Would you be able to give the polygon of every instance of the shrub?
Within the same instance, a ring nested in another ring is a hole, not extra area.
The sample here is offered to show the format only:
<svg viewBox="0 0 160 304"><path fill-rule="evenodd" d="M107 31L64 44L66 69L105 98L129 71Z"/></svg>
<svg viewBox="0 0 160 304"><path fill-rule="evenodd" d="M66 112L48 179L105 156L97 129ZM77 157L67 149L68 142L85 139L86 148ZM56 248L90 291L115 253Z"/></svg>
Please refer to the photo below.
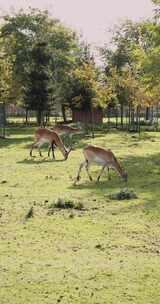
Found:
<svg viewBox="0 0 160 304"><path fill-rule="evenodd" d="M119 191L120 192L114 193L109 195L109 198L113 200L123 200L136 199L137 197L137 196L134 192L133 190L130 190L126 188L123 189Z"/></svg>
<svg viewBox="0 0 160 304"><path fill-rule="evenodd" d="M55 201L54 206L54 208L65 209L69 209L70 207L70 209L74 208L74 202L68 199L59 198Z"/></svg>
<svg viewBox="0 0 160 304"><path fill-rule="evenodd" d="M72 201L71 199L61 198L59 198L54 202L48 206L49 211L48 214L53 214L55 209L71 209L80 210L84 210L84 206L83 203L79 202Z"/></svg>

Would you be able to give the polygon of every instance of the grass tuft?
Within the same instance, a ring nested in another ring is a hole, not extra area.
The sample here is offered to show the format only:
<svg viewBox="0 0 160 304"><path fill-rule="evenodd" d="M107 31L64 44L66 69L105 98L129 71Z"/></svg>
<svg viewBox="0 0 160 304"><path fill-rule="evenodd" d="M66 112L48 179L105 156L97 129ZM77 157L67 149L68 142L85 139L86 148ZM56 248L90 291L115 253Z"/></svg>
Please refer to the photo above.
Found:
<svg viewBox="0 0 160 304"><path fill-rule="evenodd" d="M34 214L33 211L33 205L28 211L25 216L24 221L26 221L31 218L32 218Z"/></svg>
<svg viewBox="0 0 160 304"><path fill-rule="evenodd" d="M125 188L121 190L120 191L109 195L109 198L113 200L125 200L136 199L138 198L136 194L133 190L129 190L128 188Z"/></svg>
<svg viewBox="0 0 160 304"><path fill-rule="evenodd" d="M83 203L75 201L70 199L64 198L59 198L55 200L56 201L52 203L48 206L49 212L48 210L48 214L53 214L55 209L71 209L80 210L84 210L84 206Z"/></svg>

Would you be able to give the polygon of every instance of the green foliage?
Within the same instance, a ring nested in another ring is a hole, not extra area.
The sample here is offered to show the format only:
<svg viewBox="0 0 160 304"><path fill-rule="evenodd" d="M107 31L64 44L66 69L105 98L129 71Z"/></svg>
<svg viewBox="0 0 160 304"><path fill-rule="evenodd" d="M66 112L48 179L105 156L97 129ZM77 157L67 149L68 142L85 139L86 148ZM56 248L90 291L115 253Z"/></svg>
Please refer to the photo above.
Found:
<svg viewBox="0 0 160 304"><path fill-rule="evenodd" d="M9 58L7 58L3 45L2 39L0 39L0 101L3 102L8 102L8 101L13 99L12 90L13 85L12 72L12 64Z"/></svg>
<svg viewBox="0 0 160 304"><path fill-rule="evenodd" d="M160 0L152 0L153 3L157 5L160 5Z"/></svg>
<svg viewBox="0 0 160 304"><path fill-rule="evenodd" d="M51 214L54 213L54 209L71 209L80 210L84 210L84 206L83 203L75 201L70 199L64 198L57 198L56 201L49 205L49 213L47 214Z"/></svg>
<svg viewBox="0 0 160 304"><path fill-rule="evenodd" d="M55 203L54 206L55 208L62 209L69 209L74 207L74 203L73 201L68 199L58 198Z"/></svg>
<svg viewBox="0 0 160 304"><path fill-rule="evenodd" d="M118 103L122 105L125 104L139 105L143 106L152 105L159 101L159 77L160 73L159 62L159 45L160 41L159 36L159 25L158 21L150 21L149 20L135 23L128 21L114 28L111 46L102 49L102 55L104 59L106 77L109 81L114 83L114 91L116 94Z"/></svg>
<svg viewBox="0 0 160 304"><path fill-rule="evenodd" d="M100 74L98 68L96 68L94 63L92 60L88 62L85 62L79 66L74 69L71 75L70 82L70 91L71 107L74 108L79 108L85 110L91 110L93 106L94 107L105 106L108 96L109 89L107 92L106 89L101 81L100 76Z"/></svg>
<svg viewBox="0 0 160 304"><path fill-rule="evenodd" d="M40 43L36 45L35 45L31 52L32 60L32 65L30 70L28 73L28 84L26 88L25 89L25 102L27 109L36 111L37 115L37 121L39 125L41 124L43 116L45 112L49 112L50 108L49 106L50 102L50 95L51 87L49 73L49 67L51 55L50 54L45 43Z"/></svg>
<svg viewBox="0 0 160 304"><path fill-rule="evenodd" d="M129 190L128 188L125 188L116 193L114 193L110 195L109 196L110 199L115 200L124 200L137 199L137 195L135 194L133 190Z"/></svg>
<svg viewBox="0 0 160 304"><path fill-rule="evenodd" d="M113 29L111 43L102 48L101 52L104 60L104 73L95 66L94 59L91 55L90 47L87 43L81 42L75 32L64 26L59 20L50 17L47 11L42 11L34 9L30 9L27 13L22 10L16 14L5 16L3 25L0 30L0 66L1 74L0 78L1 90L1 100L13 102L20 104L27 109L31 109L37 111L37 119L39 124L43 120L43 116L51 110L61 105L65 117L65 107L89 110L93 107L120 106L122 114L124 105L128 105L132 107L143 106L149 106L158 103L160 94L159 77L160 73L159 54L160 50L159 19L159 1L153 1L156 7L153 20L146 20L139 22L133 22L128 20L120 24Z"/></svg>
<svg viewBox="0 0 160 304"><path fill-rule="evenodd" d="M4 25L1 28L1 37L7 58L11 61L12 67L12 78L18 89L16 98L21 100L22 105L26 108L37 110L38 113L40 107L42 112L43 111L53 106L55 100L59 94L64 83L66 75L75 63L76 52L78 41L74 32L61 24L59 20L50 17L46 11L43 12L39 10L32 9L27 13L20 11L14 16L6 16ZM43 95L42 100L46 99L46 105L39 99L40 95ZM37 96L38 92L36 92L39 85L39 96ZM48 83L46 87L45 81Z"/></svg>

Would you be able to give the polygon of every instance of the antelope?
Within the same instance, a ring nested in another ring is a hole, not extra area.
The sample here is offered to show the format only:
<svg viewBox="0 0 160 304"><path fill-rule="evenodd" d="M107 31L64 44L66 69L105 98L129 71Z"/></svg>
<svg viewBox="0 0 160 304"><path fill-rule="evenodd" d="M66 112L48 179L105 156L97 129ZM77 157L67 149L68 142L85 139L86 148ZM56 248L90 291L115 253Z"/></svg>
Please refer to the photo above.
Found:
<svg viewBox="0 0 160 304"><path fill-rule="evenodd" d="M111 179L109 174L109 170L111 168L113 169L127 182L128 175L127 174L122 168L112 151L109 149L104 149L104 148L92 145L89 145L83 149L83 153L84 155L85 161L81 163L79 168L77 176L75 181L74 184L76 184L76 182L80 180L80 173L83 167L85 167L87 173L90 180L91 182L92 180L92 178L89 172L89 166L92 164L96 164L101 166L102 168L97 178L97 182L99 182L101 176L105 168L107 168L108 170L108 178Z"/></svg>
<svg viewBox="0 0 160 304"><path fill-rule="evenodd" d="M32 144L30 152L30 156L32 157L32 154L33 148L38 148L40 156L42 156L42 154L40 148L43 144L48 143L50 146L48 153L48 156L50 156L50 152L52 148L53 159L54 158L55 158L54 152L54 148L58 146L60 150L63 155L65 160L67 159L69 154L71 150L71 148L69 149L66 148L63 143L61 139L57 133L55 131L44 128L38 128L35 133L35 137L36 141Z"/></svg>
<svg viewBox="0 0 160 304"><path fill-rule="evenodd" d="M83 131L79 128L77 128L65 125L61 125L59 124L52 128L52 130L56 132L60 135L64 135L68 136L70 140L70 145L72 142L72 138L74 134L79 134Z"/></svg>

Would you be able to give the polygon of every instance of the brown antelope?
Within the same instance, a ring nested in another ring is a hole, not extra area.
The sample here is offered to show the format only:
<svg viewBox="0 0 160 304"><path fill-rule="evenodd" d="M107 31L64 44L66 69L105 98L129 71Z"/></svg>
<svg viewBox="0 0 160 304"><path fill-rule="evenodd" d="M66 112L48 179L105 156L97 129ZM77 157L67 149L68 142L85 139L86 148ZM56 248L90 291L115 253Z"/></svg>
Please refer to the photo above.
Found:
<svg viewBox="0 0 160 304"><path fill-rule="evenodd" d="M76 182L80 180L80 173L83 167L85 167L86 170L89 178L92 182L92 178L89 172L89 166L92 164L96 164L102 166L102 168L97 178L97 182L99 181L102 174L105 168L107 168L108 170L108 178L110 179L109 173L109 169L112 168L113 169L126 181L127 181L127 174L122 168L112 151L109 149L105 149L97 146L91 145L89 145L83 149L84 157L85 157L85 161L82 163L80 165L76 179L74 184L76 184Z"/></svg>
<svg viewBox="0 0 160 304"><path fill-rule="evenodd" d="M72 143L72 138L74 134L78 134L82 133L82 130L79 128L77 128L65 125L60 125L60 124L55 126L51 129L60 135L64 135L69 137L70 143L71 145Z"/></svg>
<svg viewBox="0 0 160 304"><path fill-rule="evenodd" d="M63 155L66 161L71 150L72 149L66 149L61 139L57 133L55 131L44 128L38 128L35 133L35 137L36 141L32 144L30 152L30 156L32 157L32 152L33 148L38 148L40 156L42 156L40 149L40 148L43 144L48 143L50 146L48 153L48 157L50 155L50 151L52 148L53 158L55 158L54 152L54 148L58 146Z"/></svg>

